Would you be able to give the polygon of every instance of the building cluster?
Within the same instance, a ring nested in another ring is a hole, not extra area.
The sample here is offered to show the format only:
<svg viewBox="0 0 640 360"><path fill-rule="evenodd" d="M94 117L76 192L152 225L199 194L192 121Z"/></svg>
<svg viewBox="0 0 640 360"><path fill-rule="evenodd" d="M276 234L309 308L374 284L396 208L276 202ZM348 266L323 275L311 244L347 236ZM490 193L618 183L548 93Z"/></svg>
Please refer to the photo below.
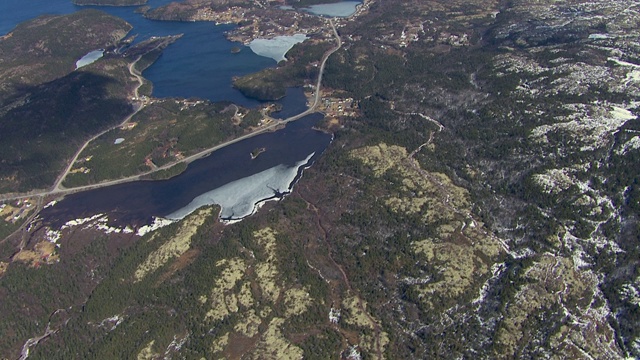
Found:
<svg viewBox="0 0 640 360"><path fill-rule="evenodd" d="M288 36L298 34L304 34L306 35L327 33L327 38L331 37L331 34L327 32L326 26L321 22L312 21L315 25L310 24L305 19L310 17L310 15L302 13L290 11L278 11L276 16L272 17L269 21L265 21L262 14L255 12L247 13L243 21L252 21L249 25L239 27L227 33L227 38L231 41L240 42L247 45L254 39L262 38L269 39L278 36Z"/></svg>
<svg viewBox="0 0 640 360"><path fill-rule="evenodd" d="M323 98L319 106L319 110L325 113L326 117L352 117L357 116L358 112L358 108L357 103L353 98L345 98L323 97Z"/></svg>
<svg viewBox="0 0 640 360"><path fill-rule="evenodd" d="M198 21L214 21L217 25L222 24L236 24L244 20L246 9L237 6L233 6L223 11L217 11L208 7L202 8L197 9L197 11L191 18L191 20Z"/></svg>
<svg viewBox="0 0 640 360"><path fill-rule="evenodd" d="M339 321L341 316L341 310L332 307L330 310L329 315L329 319L332 324L338 324Z"/></svg>
<svg viewBox="0 0 640 360"><path fill-rule="evenodd" d="M19 220L25 217L34 207L34 203L32 199L28 198L26 199L18 200L12 204L7 203L3 204L0 204L0 216L5 222L10 223L15 223Z"/></svg>

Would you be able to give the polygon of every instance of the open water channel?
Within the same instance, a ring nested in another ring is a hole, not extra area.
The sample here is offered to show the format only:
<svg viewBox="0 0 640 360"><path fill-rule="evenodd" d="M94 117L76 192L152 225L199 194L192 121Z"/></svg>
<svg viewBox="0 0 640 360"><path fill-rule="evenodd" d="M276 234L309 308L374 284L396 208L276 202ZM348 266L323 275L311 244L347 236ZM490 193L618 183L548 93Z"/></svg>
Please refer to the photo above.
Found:
<svg viewBox="0 0 640 360"><path fill-rule="evenodd" d="M312 129L322 115L314 114L289 124L283 130L262 134L226 147L190 164L183 174L165 181L139 181L75 194L42 211L40 217L53 224L60 224L72 219L85 218L99 213L108 214L113 223L142 225L151 222L153 217L180 218L204 204L217 203L223 205L222 217L231 220L246 217L263 201L280 197L289 192L306 167L310 166L322 153L331 142L332 136ZM224 38L224 31L231 29L230 25L217 26L208 22L171 22L151 21L134 12L135 7L93 7L124 19L134 26L130 35L137 34L137 41L153 36L184 34L182 38L165 50L162 56L143 75L154 83L154 97L197 97L217 101L227 100L245 106L256 106L259 102L245 97L231 86L232 77L247 74L275 65L272 59L256 55L245 46L239 54L232 54L231 48L243 45L230 42ZM0 5L0 35L6 34L20 22L45 14L66 14L86 8L72 5L70 0L1 0ZM305 99L300 89L290 89L281 103L284 109L277 115L284 118L305 110ZM263 147L267 150L255 159L250 159L251 150ZM167 3L171 0L150 0L148 5L156 7Z"/></svg>

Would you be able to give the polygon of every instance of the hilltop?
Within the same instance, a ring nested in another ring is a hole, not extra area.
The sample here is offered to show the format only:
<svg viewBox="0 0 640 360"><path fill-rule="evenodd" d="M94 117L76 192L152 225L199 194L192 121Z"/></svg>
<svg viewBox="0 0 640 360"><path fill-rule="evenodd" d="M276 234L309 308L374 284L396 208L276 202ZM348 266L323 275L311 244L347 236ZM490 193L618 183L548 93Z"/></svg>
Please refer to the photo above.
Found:
<svg viewBox="0 0 640 360"><path fill-rule="evenodd" d="M327 60L321 103L328 115L320 128L336 133L333 143L284 200L267 204L255 215L229 226L217 221L218 207L202 208L181 221L168 224L156 219L156 229L109 226L108 213L54 227L42 221L33 226L21 254L2 266L0 313L11 316L0 329L2 345L14 356L29 338L48 336L30 351L33 357L152 358L156 357L223 358L541 358L640 358L640 265L640 176L636 170L640 157L640 54L638 5L632 1L453 1L373 1L355 18L335 21L343 45ZM280 76L300 85L313 66L304 61L240 79L253 86L258 79L269 90ZM292 59L309 56L321 46L293 48ZM7 254L19 246L3 243Z"/></svg>

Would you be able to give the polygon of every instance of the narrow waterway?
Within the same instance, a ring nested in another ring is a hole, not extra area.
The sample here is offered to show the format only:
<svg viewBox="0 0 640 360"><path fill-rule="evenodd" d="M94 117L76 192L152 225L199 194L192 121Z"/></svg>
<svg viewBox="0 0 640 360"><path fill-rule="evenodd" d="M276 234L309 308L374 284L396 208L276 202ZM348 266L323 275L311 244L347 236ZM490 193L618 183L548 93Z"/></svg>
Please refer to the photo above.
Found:
<svg viewBox="0 0 640 360"><path fill-rule="evenodd" d="M284 129L259 135L226 147L190 164L182 175L163 181L140 181L103 188L71 195L42 211L40 218L54 226L59 226L70 220L89 217L98 214L108 214L112 224L137 226L150 223L154 217L181 218L202 205L217 203L223 205L222 217L228 219L240 219L252 213L257 205L266 200L284 196L301 176L303 169L311 165L323 152L331 141L332 136L312 128L323 116L319 114L313 114L289 124ZM154 83L154 97L195 97L218 101L227 100L245 106L254 106L260 103L245 97L231 86L232 77L254 72L273 65L273 60L254 54L248 47L227 41L222 33L234 27L230 25L217 26L209 22L165 22L148 20L134 11L135 7L93 7L125 19L134 26L130 35L136 35L138 41L154 36L185 34L182 38L167 48L157 62L144 72L144 76ZM66 14L86 8L72 5L70 0L35 0L41 7L30 4L26 7L22 0L4 0L0 5L0 33L7 33L20 22L44 14ZM280 102L282 109L274 117L285 118L301 113L308 107L301 87L287 90L287 96ZM148 5L155 7L170 2L169 0L151 0ZM253 160L250 153L262 147L266 150ZM231 51L235 45L243 49L235 54Z"/></svg>
<svg viewBox="0 0 640 360"><path fill-rule="evenodd" d="M284 129L259 135L223 148L205 158L192 162L183 174L168 180L160 181L140 181L88 191L68 196L63 200L41 212L40 217L53 226L60 226L69 220L89 217L100 213L109 215L113 224L124 225L138 225L150 223L153 217L164 217L171 214L178 218L195 209L194 200L200 196L226 186L229 191L225 194L224 217L231 218L242 218L250 213L254 205L262 200L287 193L302 173L302 169L314 162L323 152L332 140L332 136L312 128L323 116L319 114L313 114L289 124ZM252 160L251 152L258 148L265 148L264 152ZM196 205L207 204L206 200Z"/></svg>

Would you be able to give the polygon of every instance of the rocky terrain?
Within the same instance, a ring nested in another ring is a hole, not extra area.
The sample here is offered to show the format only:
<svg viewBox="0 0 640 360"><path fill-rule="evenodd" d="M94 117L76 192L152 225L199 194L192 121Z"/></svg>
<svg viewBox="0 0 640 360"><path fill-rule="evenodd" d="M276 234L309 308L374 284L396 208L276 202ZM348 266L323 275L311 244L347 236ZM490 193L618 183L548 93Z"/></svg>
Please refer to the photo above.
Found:
<svg viewBox="0 0 640 360"><path fill-rule="evenodd" d="M640 358L639 188L640 132L640 5L632 1L514 1L507 3L473 1L399 1L370 3L368 13L338 24L343 47L330 57L323 82L328 97L353 99L359 111L327 120L336 138L318 163L306 171L293 193L282 201L265 205L256 215L230 226L217 222L217 208L203 208L178 223L160 222L155 228L108 227L106 214L56 227L41 218L31 227L21 253L0 265L0 313L11 315L0 326L2 356L15 357L29 344L32 358L390 358ZM49 261L32 261L44 254Z"/></svg>

